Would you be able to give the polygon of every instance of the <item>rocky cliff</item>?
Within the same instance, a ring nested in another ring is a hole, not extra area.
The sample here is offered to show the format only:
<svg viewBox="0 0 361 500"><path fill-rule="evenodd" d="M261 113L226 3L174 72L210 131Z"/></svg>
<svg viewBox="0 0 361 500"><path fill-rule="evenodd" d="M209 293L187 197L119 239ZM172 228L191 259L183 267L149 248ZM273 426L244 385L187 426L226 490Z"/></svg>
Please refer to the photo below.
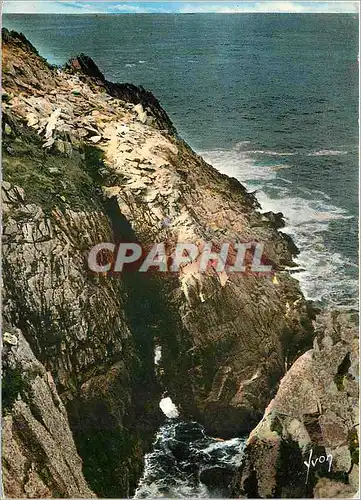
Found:
<svg viewBox="0 0 361 500"><path fill-rule="evenodd" d="M315 325L316 335L313 348L299 357L282 379L276 396L268 406L262 419L249 436L241 469L234 486L234 495L252 498L358 498L359 484L359 352L357 314L334 311L320 314Z"/></svg>
<svg viewBox="0 0 361 500"><path fill-rule="evenodd" d="M161 418L158 402L165 387L184 415L203 422L209 432L225 437L249 431L259 422L283 375L297 357L313 345L312 311L286 267L291 265L295 247L279 230L280 220L272 214L261 214L256 199L236 180L218 173L180 139L164 110L150 93L132 85L107 82L93 61L82 54L62 69L51 67L22 35L3 31L3 211L4 319L13 327L20 329L40 367L54 379L54 388L65 410L62 432L69 437L71 430L87 483L96 495L118 497L132 494L142 469L142 457ZM218 273L212 267L202 274L191 268L174 275L154 276L137 273L94 275L87 268L87 255L92 246L103 241L167 242L171 248L177 242L212 242L216 247L225 241L265 241L265 253L274 271L267 275ZM25 377L20 362L13 361L16 370L4 368L12 396L6 410L8 419L16 418L18 403L31 412L33 395L24 399L20 387ZM44 449L42 433L29 444L24 433L11 435L5 422L4 456L8 455L15 440L22 456L27 456L35 441ZM50 495L57 496L60 490L52 475L58 461L54 454L43 475L43 464L29 463ZM5 490L8 495L28 496L27 480L5 475ZM68 473L78 477L78 490L61 490L61 495L87 496L79 468L79 458L74 450L73 461L78 467ZM154 372L153 353L156 345L162 348L161 370Z"/></svg>
<svg viewBox="0 0 361 500"><path fill-rule="evenodd" d="M158 423L160 416L154 391L159 394L153 371L147 367L152 358L152 332L146 318L130 330L131 317L137 313L137 300L120 280L90 275L85 266L88 249L98 241L111 241L114 237L111 221L104 211L103 199L95 180L102 165L100 152L92 146L93 141L83 144L79 135L71 133L72 123L83 119L85 100L78 95L75 82L61 94L61 86L67 83L67 76L60 77L59 72L49 67L23 37L5 33L3 52L3 85L6 92L3 96L3 167L5 180L3 184L3 273L5 286L3 316L22 331L36 357L52 375L60 397L66 408L69 422L79 453L83 459L83 471L92 488L101 496L127 496L134 489L142 469L143 449ZM103 103L107 110L108 97L100 92L97 107ZM65 122L61 116L54 118L60 108L63 114L76 112ZM19 445L26 456L29 443L22 441ZM146 377L146 387L138 382ZM56 495L51 483L46 486ZM10 493L5 481L5 492ZM59 135L55 137L54 124Z"/></svg>
<svg viewBox="0 0 361 500"><path fill-rule="evenodd" d="M3 323L3 376L2 380L3 394L2 402L3 414L2 426L3 434L2 472L6 495L17 498L23 497L36 498L57 496L61 498L78 497L90 498L95 496L87 485L82 472L82 462L77 452L68 421L66 410L59 396L51 373L37 360L20 330Z"/></svg>

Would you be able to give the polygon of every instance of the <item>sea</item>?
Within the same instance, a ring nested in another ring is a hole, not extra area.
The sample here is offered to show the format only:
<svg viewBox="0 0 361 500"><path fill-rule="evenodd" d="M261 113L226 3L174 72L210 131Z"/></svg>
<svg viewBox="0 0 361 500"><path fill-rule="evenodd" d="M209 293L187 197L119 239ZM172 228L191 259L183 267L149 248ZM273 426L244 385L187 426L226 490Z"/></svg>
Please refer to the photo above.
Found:
<svg viewBox="0 0 361 500"><path fill-rule="evenodd" d="M178 131L194 150L220 171L236 178L255 193L264 211L283 212L286 222L285 232L292 236L300 251L293 274L298 280L305 296L323 306L358 308L358 197L359 185L358 112L358 18L353 14L181 14L65 15L9 15L3 15L3 26L22 32L51 64L62 65L73 55L83 52L91 56L108 79L115 82L129 82L143 86L154 93L168 113ZM144 474L136 494L137 498L169 496L178 497L228 496L224 493L200 481L202 471L216 467L231 469L239 466L244 444L244 436L223 442L207 435L198 423L184 421L177 411L172 411L156 435L152 452L146 457Z"/></svg>

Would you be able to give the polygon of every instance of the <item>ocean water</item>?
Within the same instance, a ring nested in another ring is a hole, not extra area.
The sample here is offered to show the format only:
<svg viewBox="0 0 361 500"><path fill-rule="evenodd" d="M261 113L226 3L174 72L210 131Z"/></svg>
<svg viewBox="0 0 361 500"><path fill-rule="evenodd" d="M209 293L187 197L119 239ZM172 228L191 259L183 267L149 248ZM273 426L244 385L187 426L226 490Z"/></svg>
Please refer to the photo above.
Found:
<svg viewBox="0 0 361 500"><path fill-rule="evenodd" d="M148 498L225 498L229 497L228 482L240 465L246 441L245 437L238 437L224 441L207 436L202 426L196 422L182 420L181 418L168 418L158 431L155 438L151 452L146 455L144 475L140 481L135 494L135 499Z"/></svg>
<svg viewBox="0 0 361 500"><path fill-rule="evenodd" d="M143 85L157 96L181 134L193 148L220 171L237 178L251 191L255 191L264 211L282 211L286 219L286 231L293 237L300 250L295 273L307 298L337 307L357 307L358 301L358 236L358 19L353 14L262 14L140 15L52 15L5 15L2 22L5 27L23 32L49 62L62 66L72 55L83 52L92 57L109 80ZM185 421L180 415L167 418L155 437L153 449L146 457L144 474L135 498L227 496L227 492L208 487L199 480L199 473L213 466L228 471L239 465L244 445L243 437L222 442L206 435L199 424ZM155 365L161 364L161 351L155 353Z"/></svg>

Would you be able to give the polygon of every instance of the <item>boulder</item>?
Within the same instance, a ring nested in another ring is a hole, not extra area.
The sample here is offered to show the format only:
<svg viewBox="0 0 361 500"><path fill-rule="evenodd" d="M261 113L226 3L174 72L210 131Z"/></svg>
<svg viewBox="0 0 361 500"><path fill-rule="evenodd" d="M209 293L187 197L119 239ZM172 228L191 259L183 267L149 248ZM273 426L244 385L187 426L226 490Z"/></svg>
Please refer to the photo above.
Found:
<svg viewBox="0 0 361 500"><path fill-rule="evenodd" d="M319 315L315 324L317 334L313 348L299 357L283 378L275 397L268 406L262 420L251 433L247 441L243 464L233 485L234 496L262 497L301 498L313 496L320 498L333 498L354 496L359 488L353 477L358 474L359 448L358 425L358 342L357 315L351 312L327 311Z"/></svg>

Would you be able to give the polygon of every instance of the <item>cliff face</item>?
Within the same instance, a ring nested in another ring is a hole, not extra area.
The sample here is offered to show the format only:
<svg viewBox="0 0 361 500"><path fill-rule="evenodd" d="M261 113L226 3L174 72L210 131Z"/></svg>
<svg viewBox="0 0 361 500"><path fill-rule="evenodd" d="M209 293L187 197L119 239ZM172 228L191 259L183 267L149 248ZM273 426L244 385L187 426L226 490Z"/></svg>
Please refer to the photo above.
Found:
<svg viewBox="0 0 361 500"><path fill-rule="evenodd" d="M95 496L87 485L82 472L82 461L78 455L68 421L66 410L59 396L51 373L36 359L27 342L19 329L3 324L3 397L2 401L3 413L3 427L2 472L7 496L37 498L55 496L59 497L88 498Z"/></svg>
<svg viewBox="0 0 361 500"><path fill-rule="evenodd" d="M299 357L281 381L276 397L269 404L261 421L248 437L243 464L235 483L234 494L256 498L278 497L283 498L358 498L359 482L359 394L358 385L359 369L357 315L335 311L322 313L316 321L316 336L313 348Z"/></svg>
<svg viewBox="0 0 361 500"><path fill-rule="evenodd" d="M160 419L158 403L162 389L167 388L184 415L200 419L210 431L226 437L251 429L260 419L283 374L297 356L312 345L313 333L309 309L296 283L284 268L292 263L293 245L278 229L278 221L272 214L260 215L256 200L238 182L217 172L177 137L173 125L153 95L138 87L107 82L93 62L84 56L70 62L64 70L50 67L21 35L5 32L3 46L3 128L4 208L3 265L5 292L3 316L11 324L20 329L39 363L52 375L58 395L64 405L87 482L98 496L119 496L131 495L141 471L143 454ZM130 273L119 276L90 274L85 263L90 249L95 243L127 241L151 242L209 242L265 241L265 253L275 272L271 275L217 273L213 268L202 274L190 269L178 275L153 276ZM153 362L154 345L162 346L162 368L156 377ZM22 481L16 487L5 481L5 489L19 496L28 494ZM51 473L41 480L53 496L57 494ZM22 455L26 455L30 444L21 436L16 439ZM8 409L9 418L15 418L17 397ZM11 434L3 446L12 447Z"/></svg>
<svg viewBox="0 0 361 500"><path fill-rule="evenodd" d="M47 65L22 38L6 35L3 48L3 85L9 99L3 110L3 165L5 181L3 185L3 270L5 286L3 316L22 330L36 357L53 376L59 394L67 409L69 421L79 452L83 458L83 471L97 494L105 496L126 496L135 488L142 466L143 447L158 423L160 417L154 392L159 393L153 371L143 367L152 359L152 333L146 324L136 326L131 333L124 309L134 309L131 298L120 280L91 275L86 269L86 257L90 247L101 241L113 241L113 232L95 181L101 164L99 154L95 147L82 145L79 138L64 126L55 141L51 125L56 109L78 113L67 120L82 119L81 98L78 111L68 105L78 97L71 87L65 91L61 102L60 88L66 81ZM40 109L46 136L38 134L39 123L35 118ZM142 388L138 382L145 369L147 376L147 387ZM148 336L147 342L135 342L136 336ZM28 444L25 440L22 444L25 455Z"/></svg>

